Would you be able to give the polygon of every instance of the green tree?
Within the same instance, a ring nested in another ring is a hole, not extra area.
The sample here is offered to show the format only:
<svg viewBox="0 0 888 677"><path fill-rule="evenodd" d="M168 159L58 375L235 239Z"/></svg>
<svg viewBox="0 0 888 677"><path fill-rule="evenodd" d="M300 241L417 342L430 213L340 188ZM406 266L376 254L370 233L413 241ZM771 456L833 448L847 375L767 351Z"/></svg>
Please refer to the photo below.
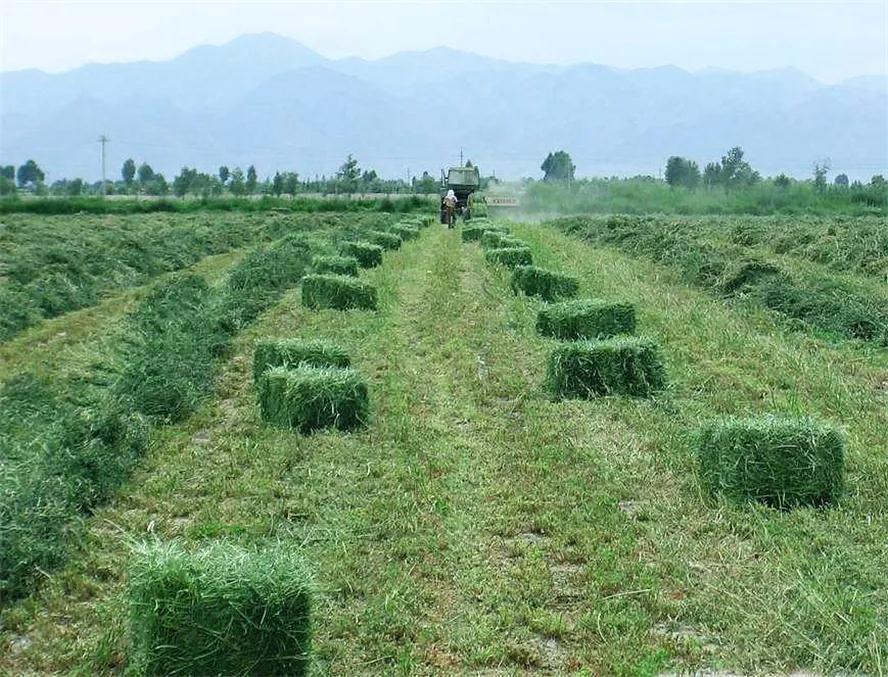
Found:
<svg viewBox="0 0 888 677"><path fill-rule="evenodd" d="M844 173L840 173L835 177L834 181L834 185L840 188L848 188L850 183L848 176Z"/></svg>
<svg viewBox="0 0 888 677"><path fill-rule="evenodd" d="M275 172L272 182L271 187L271 193L278 197L282 194L284 187L284 178L279 172Z"/></svg>
<svg viewBox="0 0 888 677"><path fill-rule="evenodd" d="M189 168L187 166L182 168L179 175L174 178L172 187L175 195L179 197L184 197L189 190L197 175L197 170Z"/></svg>
<svg viewBox="0 0 888 677"><path fill-rule="evenodd" d="M569 154L563 150L559 150L554 153L549 153L540 167L544 174L544 181L560 181L573 180L574 177L575 167Z"/></svg>
<svg viewBox="0 0 888 677"><path fill-rule="evenodd" d="M691 160L677 156L672 156L667 159L665 174L665 182L672 187L680 186L690 189L696 188L700 181L701 175L697 163Z"/></svg>
<svg viewBox="0 0 888 677"><path fill-rule="evenodd" d="M66 191L69 196L81 196L83 189L83 180L79 178L75 178L69 182L66 187Z"/></svg>
<svg viewBox="0 0 888 677"><path fill-rule="evenodd" d="M147 163L143 162L138 168L137 175L138 182L143 186L149 183L155 176L153 169Z"/></svg>
<svg viewBox="0 0 888 677"><path fill-rule="evenodd" d="M356 191L358 186L358 182L361 172L356 159L350 153L344 162L340 167L336 175L338 189L342 192L348 193L352 193Z"/></svg>
<svg viewBox="0 0 888 677"><path fill-rule="evenodd" d="M33 159L29 159L17 169L17 179L20 187L34 187L43 182L45 177L44 173Z"/></svg>
<svg viewBox="0 0 888 677"><path fill-rule="evenodd" d="M252 194L255 192L257 183L257 173L255 168L252 164L247 169L245 189L248 194Z"/></svg>
<svg viewBox="0 0 888 677"><path fill-rule="evenodd" d="M0 174L0 196L6 196L15 194L16 188L15 181L6 177L5 175Z"/></svg>
<svg viewBox="0 0 888 677"><path fill-rule="evenodd" d="M13 181L15 178L16 171L14 165L5 165L0 168L0 177Z"/></svg>
<svg viewBox="0 0 888 677"><path fill-rule="evenodd" d="M285 172L283 179L283 192L293 196L298 192L299 182L297 173L293 172Z"/></svg>
<svg viewBox="0 0 888 677"><path fill-rule="evenodd" d="M246 187L244 179L244 173L238 166L231 172L230 176L229 189L233 195L240 197L244 195L246 191Z"/></svg>
<svg viewBox="0 0 888 677"><path fill-rule="evenodd" d="M888 186L888 182L883 175L879 174L872 177L870 181L870 185L875 188L884 188Z"/></svg>
<svg viewBox="0 0 888 677"><path fill-rule="evenodd" d="M131 186L136 173L136 166L134 161L132 158L128 158L123 164L121 171L122 178L127 188Z"/></svg>
<svg viewBox="0 0 888 677"><path fill-rule="evenodd" d="M422 177L418 179L414 178L413 187L414 192L422 194L432 194L438 192L438 181L426 171L423 171Z"/></svg>
<svg viewBox="0 0 888 677"><path fill-rule="evenodd" d="M230 169L224 165L219 167L218 174L220 180L223 185L227 183L230 176Z"/></svg>
<svg viewBox="0 0 888 677"><path fill-rule="evenodd" d="M779 188L785 190L791 185L791 181L790 177L783 173L781 173L773 179L774 184Z"/></svg>
<svg viewBox="0 0 888 677"><path fill-rule="evenodd" d="M813 180L815 191L821 193L826 190L828 172L830 168L828 160L823 162L814 164Z"/></svg>

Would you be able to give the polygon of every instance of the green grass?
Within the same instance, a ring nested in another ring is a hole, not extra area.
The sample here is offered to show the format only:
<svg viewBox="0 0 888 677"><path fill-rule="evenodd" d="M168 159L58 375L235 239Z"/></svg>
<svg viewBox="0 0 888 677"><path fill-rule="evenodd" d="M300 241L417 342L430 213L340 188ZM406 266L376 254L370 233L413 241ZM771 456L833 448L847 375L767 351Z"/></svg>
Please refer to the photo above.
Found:
<svg viewBox="0 0 888 677"><path fill-rule="evenodd" d="M296 547L280 545L249 551L230 546L216 545L189 552L174 543L139 548L134 554L129 574L129 598L133 672L146 675L205 674L303 675L307 673L311 633L311 586Z"/></svg>
<svg viewBox="0 0 888 677"><path fill-rule="evenodd" d="M0 669L12 674L49 673L109 674L127 669L130 651L126 571L132 542L151 534L196 550L217 539L254 549L274 540L297 544L317 584L311 670L316 674L565 673L646 675L713 668L743 673L848 672L879 674L888 650L884 500L888 488L886 384L888 356L869 345L829 345L805 333L791 333L756 306L731 306L693 289L670 269L581 243L546 226L514 224L515 234L528 242L540 264L575 276L598 297L633 303L643 330L659 338L671 385L654 399L616 397L550 402L544 387L546 357L554 344L534 331L539 300L510 293L508 279L486 264L479 248L461 246L457 232L432 227L419 245L388 254L386 264L362 274L379 290L379 313L317 313L301 307L295 289L238 336L213 400L185 422L157 432L144 466L114 501L95 513L68 566L49 577L38 593L2 612ZM693 432L716 417L769 413L827 419L847 428L845 493L830 508L783 510L707 497L698 479ZM253 389L251 357L256 343L275 335L332 339L348 351L372 390L374 415L366 430L305 435L261 423Z"/></svg>

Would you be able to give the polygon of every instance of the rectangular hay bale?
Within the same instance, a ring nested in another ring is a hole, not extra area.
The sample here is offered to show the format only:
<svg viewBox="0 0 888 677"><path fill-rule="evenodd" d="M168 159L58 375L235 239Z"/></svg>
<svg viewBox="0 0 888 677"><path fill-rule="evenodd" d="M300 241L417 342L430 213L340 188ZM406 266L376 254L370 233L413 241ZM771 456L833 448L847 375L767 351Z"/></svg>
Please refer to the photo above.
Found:
<svg viewBox="0 0 888 677"><path fill-rule="evenodd" d="M357 259L349 256L315 256L312 260L312 269L314 273L321 274L331 274L352 276L357 277L359 273Z"/></svg>
<svg viewBox="0 0 888 677"><path fill-rule="evenodd" d="M383 247L369 242L350 241L343 244L341 250L344 255L353 257L357 260L360 267L365 268L372 268L382 264Z"/></svg>
<svg viewBox="0 0 888 677"><path fill-rule="evenodd" d="M571 340L610 337L619 334L630 334L634 332L636 324L634 304L624 302L612 302L594 299L578 299L547 305L538 311L536 327L539 334L563 340Z"/></svg>
<svg viewBox="0 0 888 677"><path fill-rule="evenodd" d="M324 274L325 275L311 274L304 277L302 281L302 302L306 307L314 309L323 309L327 308L341 310L354 309L373 310L377 309L377 290L373 285L365 281L348 276Z"/></svg>
<svg viewBox="0 0 888 677"><path fill-rule="evenodd" d="M370 231L366 233L366 235L368 241L379 246L387 250L395 250L401 247L402 240L399 236L393 233L388 233L380 231Z"/></svg>
<svg viewBox="0 0 888 677"><path fill-rule="evenodd" d="M653 339L638 337L619 337L604 340L571 342L560 345L552 351L548 363L546 382L551 395L556 399L577 398L591 398L604 395L619 394L646 397L665 386L665 372L658 344Z"/></svg>
<svg viewBox="0 0 888 677"><path fill-rule="evenodd" d="M129 573L128 595L132 649L131 664L136 674L155 675L303 675L308 673L311 639L311 585L302 560L292 548L281 546L251 550L220 544L194 551L186 551L174 544L146 546L137 551Z"/></svg>
<svg viewBox="0 0 888 677"><path fill-rule="evenodd" d="M415 239L419 236L419 229L402 223L398 223L389 228L390 232L398 236L404 241Z"/></svg>
<svg viewBox="0 0 888 677"><path fill-rule="evenodd" d="M527 247L526 243L508 233L497 231L485 230L480 239L480 246L485 249L513 248L518 247Z"/></svg>
<svg viewBox="0 0 888 677"><path fill-rule="evenodd" d="M346 431L363 427L369 419L369 401L367 384L357 372L351 369L327 367L314 367L303 364L294 368L282 367L273 367L265 371L258 383L258 396L261 414L264 421L280 427L294 428L305 434L320 429L331 427Z"/></svg>
<svg viewBox="0 0 888 677"><path fill-rule="evenodd" d="M511 284L513 290L516 294L520 291L529 296L534 296L549 301L577 296L579 288L579 281L575 277L531 265L523 265L515 268L512 273Z"/></svg>
<svg viewBox="0 0 888 677"><path fill-rule="evenodd" d="M812 419L765 416L754 418L728 418L709 423L698 430L696 442L701 482L710 493L717 493L738 501L757 501L780 508L829 504L841 494L844 474L844 436L838 428Z"/></svg>
<svg viewBox="0 0 888 677"><path fill-rule="evenodd" d="M532 254L530 249L526 247L508 247L502 248L488 249L485 253L485 258L488 263L494 265L501 265L509 268L532 264Z"/></svg>
<svg viewBox="0 0 888 677"><path fill-rule="evenodd" d="M287 339L265 340L257 343L254 351L253 368L254 383L258 381L262 374L271 367L282 366L292 367L304 363L317 367L334 367L345 368L350 366L350 358L345 350L331 342L317 339L309 339L289 338Z"/></svg>

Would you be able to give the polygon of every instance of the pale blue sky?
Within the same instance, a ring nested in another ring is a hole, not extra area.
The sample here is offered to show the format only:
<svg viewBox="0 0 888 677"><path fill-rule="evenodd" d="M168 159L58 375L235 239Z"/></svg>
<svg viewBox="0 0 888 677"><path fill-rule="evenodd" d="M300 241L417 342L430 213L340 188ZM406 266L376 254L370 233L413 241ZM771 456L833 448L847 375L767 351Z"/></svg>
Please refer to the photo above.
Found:
<svg viewBox="0 0 888 677"><path fill-rule="evenodd" d="M247 32L271 31L297 39L327 57L356 56L375 58L399 51L423 49L443 45L505 59L555 63L592 62L627 68L673 64L690 70L717 67L748 71L792 66L829 83L856 75L888 73L888 0L837 2L762 1L742 2L435 2L427 0L408 2L224 2L195 0L191 2L82 2L74 0L0 0L0 70L14 70L33 67L51 71L65 70L93 61L124 61L169 58L197 44L219 44Z"/></svg>

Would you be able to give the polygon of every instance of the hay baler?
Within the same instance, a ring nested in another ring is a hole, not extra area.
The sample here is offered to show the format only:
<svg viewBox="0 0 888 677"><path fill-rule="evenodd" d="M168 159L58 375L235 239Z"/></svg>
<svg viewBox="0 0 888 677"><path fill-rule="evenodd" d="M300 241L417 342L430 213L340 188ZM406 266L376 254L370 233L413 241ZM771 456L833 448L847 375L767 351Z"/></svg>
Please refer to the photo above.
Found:
<svg viewBox="0 0 888 677"><path fill-rule="evenodd" d="M440 198L440 220L441 224L447 224L448 214L444 201L445 196L449 190L453 190L457 199L456 216L462 216L466 222L472 217L471 211L470 196L480 188L480 174L478 168L473 166L466 167L450 167L445 177L442 169L442 182Z"/></svg>

